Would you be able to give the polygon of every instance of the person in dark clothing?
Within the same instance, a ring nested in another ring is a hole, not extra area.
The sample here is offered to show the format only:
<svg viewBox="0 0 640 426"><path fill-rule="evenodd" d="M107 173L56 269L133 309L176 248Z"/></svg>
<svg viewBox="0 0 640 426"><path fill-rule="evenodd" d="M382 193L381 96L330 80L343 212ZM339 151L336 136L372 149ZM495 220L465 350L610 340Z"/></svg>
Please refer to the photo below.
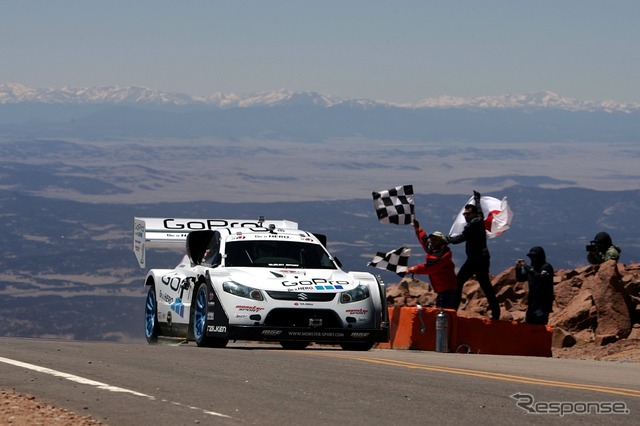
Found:
<svg viewBox="0 0 640 426"><path fill-rule="evenodd" d="M621 249L613 244L610 235L606 232L600 232L596 234L594 238L587 247L587 260L592 264L597 265L609 260L613 260L618 261L621 253Z"/></svg>
<svg viewBox="0 0 640 426"><path fill-rule="evenodd" d="M418 221L413 221L414 230L419 241L426 253L425 262L408 268L406 274L424 274L428 275L433 290L437 293L436 306L445 309L457 309L456 300L456 293L457 283L452 253L447 243L446 237L442 233L437 231L430 234L427 234L420 225ZM405 276L404 272L401 276Z"/></svg>
<svg viewBox="0 0 640 426"><path fill-rule="evenodd" d="M516 263L515 273L517 282L528 280L529 289L528 294L528 307L526 313L525 322L529 324L537 324L546 325L552 310L552 305L554 298L554 291L553 284L554 270L551 264L546 261L546 255L544 249L538 246L532 247L527 255L531 261L531 266L527 265L523 259L519 259Z"/></svg>
<svg viewBox="0 0 640 426"><path fill-rule="evenodd" d="M500 317L500 306L492 286L489 276L490 260L490 256L486 240L486 230L484 224L484 216L480 202L481 194L474 190L474 204L467 204L464 209L463 213L466 224L461 234L449 236L448 241L453 244L457 244L465 242L465 251L467 259L458 272L457 279L456 310L461 302L463 288L466 281L475 275L476 279L479 283L482 290L487 298L491 312L491 318L497 321Z"/></svg>

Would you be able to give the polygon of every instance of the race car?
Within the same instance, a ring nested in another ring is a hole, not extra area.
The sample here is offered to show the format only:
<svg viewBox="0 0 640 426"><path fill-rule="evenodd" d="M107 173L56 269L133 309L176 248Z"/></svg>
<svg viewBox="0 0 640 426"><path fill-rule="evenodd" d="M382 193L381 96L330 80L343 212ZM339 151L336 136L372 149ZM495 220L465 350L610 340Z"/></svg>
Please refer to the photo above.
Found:
<svg viewBox="0 0 640 426"><path fill-rule="evenodd" d="M143 284L148 288L145 306L145 335L148 343L157 343L159 336L185 339L206 347L225 347L230 340L268 341L277 342L285 349L304 349L312 343L335 344L346 350L370 350L376 343L389 341L389 323L384 284L380 278L365 272L344 272L340 262L327 251L325 236L298 229L298 223L287 220L266 220L262 217L256 220L160 218L135 218L134 222L133 249L141 268L145 268L145 256L147 247L181 244L186 245L186 254L174 269L149 269Z"/></svg>

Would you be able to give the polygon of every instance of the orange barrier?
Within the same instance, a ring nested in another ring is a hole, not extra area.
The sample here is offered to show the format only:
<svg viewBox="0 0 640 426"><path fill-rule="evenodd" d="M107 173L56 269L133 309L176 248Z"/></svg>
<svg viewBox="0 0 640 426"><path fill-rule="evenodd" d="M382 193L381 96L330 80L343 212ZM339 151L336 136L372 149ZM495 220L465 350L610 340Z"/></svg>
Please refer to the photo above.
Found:
<svg viewBox="0 0 640 426"><path fill-rule="evenodd" d="M412 345L412 341L414 322L416 316L417 308L413 307L390 307L388 309L390 328L390 339L388 343L379 343L377 347L385 349L410 349Z"/></svg>
<svg viewBox="0 0 640 426"><path fill-rule="evenodd" d="M455 336L455 347L450 347L454 351L461 345L468 345L468 351L472 353L506 355L552 357L551 348L552 333L550 327L545 326L506 321L493 321L488 319L476 318L457 317L457 332Z"/></svg>
<svg viewBox="0 0 640 426"><path fill-rule="evenodd" d="M505 321L492 321L488 319L459 317L455 311L447 309L449 338L448 344L450 352L458 352L486 354L531 356L551 357L551 328L547 326L534 325ZM434 308L402 307L393 307L389 309L390 333L390 342L377 344L379 348L388 349L394 349L435 350L435 321L440 309Z"/></svg>

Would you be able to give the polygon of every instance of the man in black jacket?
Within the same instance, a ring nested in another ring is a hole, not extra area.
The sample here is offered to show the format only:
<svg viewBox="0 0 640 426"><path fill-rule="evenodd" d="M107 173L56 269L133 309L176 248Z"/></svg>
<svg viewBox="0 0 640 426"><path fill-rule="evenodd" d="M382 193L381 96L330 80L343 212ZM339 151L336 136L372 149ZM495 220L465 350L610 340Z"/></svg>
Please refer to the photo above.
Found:
<svg viewBox="0 0 640 426"><path fill-rule="evenodd" d="M467 204L464 209L463 213L466 224L461 234L449 236L448 241L454 245L465 241L465 251L467 259L458 272L457 281L456 310L461 301L463 287L467 280L475 275L476 279L479 283L482 290L487 298L491 312L491 318L497 321L500 317L500 307L494 291L489 277L490 259L490 255L487 247L486 236L486 231L484 223L484 216L480 202L481 194L474 190L474 200L475 204Z"/></svg>
<svg viewBox="0 0 640 426"><path fill-rule="evenodd" d="M529 290L528 295L528 307L526 313L525 322L529 324L536 324L547 325L550 312L552 311L552 305L554 298L554 291L553 284L554 270L551 264L546 262L546 255L544 249L538 246L532 247L527 255L531 260L531 266L527 265L523 259L519 259L516 263L516 281L520 282L528 279Z"/></svg>

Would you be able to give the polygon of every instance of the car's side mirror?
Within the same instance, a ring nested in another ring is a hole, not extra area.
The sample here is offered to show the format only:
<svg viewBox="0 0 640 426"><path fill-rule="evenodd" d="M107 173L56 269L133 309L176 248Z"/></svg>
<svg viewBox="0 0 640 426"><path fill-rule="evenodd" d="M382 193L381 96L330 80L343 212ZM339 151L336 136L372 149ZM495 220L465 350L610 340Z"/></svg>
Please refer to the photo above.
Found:
<svg viewBox="0 0 640 426"><path fill-rule="evenodd" d="M218 252L219 253L215 253L211 260L207 263L210 263L210 267L214 268L219 266L222 262L222 254Z"/></svg>
<svg viewBox="0 0 640 426"><path fill-rule="evenodd" d="M334 261L340 269L341 267L342 269L342 264L340 260L336 257L334 255L333 261L334 259Z"/></svg>

